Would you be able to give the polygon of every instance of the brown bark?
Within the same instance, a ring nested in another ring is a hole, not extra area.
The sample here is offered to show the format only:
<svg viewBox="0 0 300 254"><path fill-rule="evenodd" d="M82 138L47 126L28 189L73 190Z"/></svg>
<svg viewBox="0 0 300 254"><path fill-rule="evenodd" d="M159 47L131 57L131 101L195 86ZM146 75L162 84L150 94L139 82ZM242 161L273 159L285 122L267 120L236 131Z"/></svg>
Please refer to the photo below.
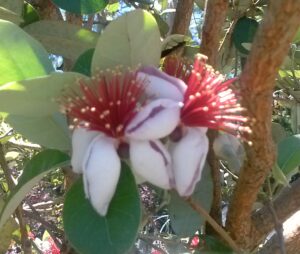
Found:
<svg viewBox="0 0 300 254"><path fill-rule="evenodd" d="M228 0L207 0L205 7L205 17L204 24L202 30L200 52L208 57L208 63L213 66L217 66L218 51L221 38L221 34L228 8Z"/></svg>
<svg viewBox="0 0 300 254"><path fill-rule="evenodd" d="M181 34L186 35L188 31L192 13L193 10L194 0L179 0L177 4L176 11L176 13L173 26L172 29L171 34Z"/></svg>
<svg viewBox="0 0 300 254"><path fill-rule="evenodd" d="M218 55L218 50L220 42L222 29L226 16L228 5L228 0L207 0L205 6L205 18L202 31L201 39L200 52L208 57L208 63L216 68ZM213 200L210 214L221 226L221 184L220 180L221 176L220 173L218 160L215 155L212 146L214 140L217 135L217 131L209 130L208 135L210 143L210 146L207 160L210 166L214 186L213 191ZM209 225L207 228L207 232L211 232L211 228Z"/></svg>
<svg viewBox="0 0 300 254"><path fill-rule="evenodd" d="M276 1L271 1L265 17L258 31L252 46L252 50L249 56L240 80L241 89L241 93L244 100L244 105L247 109L250 116L255 120L252 129L253 133L251 139L253 145L246 148L247 159L239 177L229 209L227 221L227 228L233 237L241 247L246 249L250 248L256 244L252 239L253 228L251 225L251 215L252 207L257 197L257 194L267 175L270 171L274 163L275 157L274 147L271 134L272 98L272 94L278 69L287 53L291 42L298 28L300 21L300 0L278 0Z"/></svg>
<svg viewBox="0 0 300 254"><path fill-rule="evenodd" d="M292 182L291 187L286 187L274 201L273 206L278 219L279 223L282 223L288 219L295 212L300 209L300 178L293 183ZM270 232L274 229L274 219L270 214L272 213L267 205L262 208L256 212L252 214L252 223L255 231L255 235L253 235L253 241L258 242L262 240Z"/></svg>
<svg viewBox="0 0 300 254"><path fill-rule="evenodd" d="M298 211L293 215L285 222L283 226L284 230L284 244L286 251L287 254L297 254L299 253L300 245L300 212ZM258 253L261 254L282 254L280 243L278 240L277 235L273 235L269 241L264 245L262 249L260 249Z"/></svg>
<svg viewBox="0 0 300 254"><path fill-rule="evenodd" d="M42 19L55 20L61 20L62 18L62 16L60 12L56 6L49 0L29 0L28 2L32 4L37 10L39 14Z"/></svg>

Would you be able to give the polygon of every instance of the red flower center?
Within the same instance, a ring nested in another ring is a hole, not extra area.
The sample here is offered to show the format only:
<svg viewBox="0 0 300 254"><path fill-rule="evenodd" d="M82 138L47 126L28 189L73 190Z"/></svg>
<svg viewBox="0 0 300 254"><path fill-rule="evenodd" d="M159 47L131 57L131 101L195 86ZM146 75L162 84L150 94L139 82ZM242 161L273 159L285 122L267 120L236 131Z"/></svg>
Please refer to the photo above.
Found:
<svg viewBox="0 0 300 254"><path fill-rule="evenodd" d="M143 80L138 80L137 77L136 72L128 72L124 74L117 72L112 72L110 76L108 73L98 75L87 82L84 80L79 80L79 89L73 89L66 94L63 98L63 105L67 114L71 119L75 127L79 126L87 128L91 130L100 131L111 137L120 138L124 135L124 130L128 124L136 114L141 103L142 95L145 88Z"/></svg>
<svg viewBox="0 0 300 254"><path fill-rule="evenodd" d="M192 67L190 63L186 63L182 60L173 56L167 60L164 66L165 72L169 74L182 79L187 85L187 89L184 95L184 99L181 111L181 120L184 125L194 127L208 127L208 128L221 130L240 137L240 133L251 133L250 128L244 124L250 120L241 114L244 109L240 106L238 93L233 91L231 88L233 82L237 79L231 79L223 82L224 79L222 75L214 71L212 67L206 64L207 57L199 54L195 57L194 66Z"/></svg>

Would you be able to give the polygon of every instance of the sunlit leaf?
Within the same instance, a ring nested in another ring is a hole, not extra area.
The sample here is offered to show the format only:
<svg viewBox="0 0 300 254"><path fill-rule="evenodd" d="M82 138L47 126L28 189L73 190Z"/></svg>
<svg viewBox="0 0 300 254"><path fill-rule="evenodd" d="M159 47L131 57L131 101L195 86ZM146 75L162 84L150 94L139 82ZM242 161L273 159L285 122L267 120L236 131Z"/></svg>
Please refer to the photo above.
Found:
<svg viewBox="0 0 300 254"><path fill-rule="evenodd" d="M67 22L60 21L40 20L42 21L35 22L30 25L25 27L24 30L42 43L47 50L51 53L61 55L67 58L72 60L76 60L79 56L87 50L95 47L99 34L90 31L79 26L67 23Z"/></svg>
<svg viewBox="0 0 300 254"><path fill-rule="evenodd" d="M50 150L50 149L41 152L32 158L26 165L17 185L14 189L9 195L5 205L1 212L0 219L0 229L4 224L8 220L10 216L32 188L49 172L54 169L64 166L68 164L70 159L68 155L60 151L56 150Z"/></svg>
<svg viewBox="0 0 300 254"><path fill-rule="evenodd" d="M108 212L106 216L101 216L94 210L89 201L85 197L82 180L76 182L67 193L64 208L63 217L65 232L68 239L73 247L81 254L99 253L112 254L122 254L127 253L128 249L133 245L136 237L140 220L140 202L136 184L133 176L129 168L123 162L120 178L116 192L110 204ZM101 198L101 192L98 197Z"/></svg>
<svg viewBox="0 0 300 254"><path fill-rule="evenodd" d="M24 20L24 21L21 25L21 27L23 27L35 22L39 21L40 19L38 12L35 9L32 5L26 2L25 1L22 16Z"/></svg>
<svg viewBox="0 0 300 254"><path fill-rule="evenodd" d="M11 81L20 80L46 75L53 70L52 64L48 57L48 53L46 51L39 42L38 42L13 23L2 20L0 20L0 32L1 36L0 45L0 85Z"/></svg>
<svg viewBox="0 0 300 254"><path fill-rule="evenodd" d="M160 33L155 20L153 16L147 12L142 10L135 10L135 11L128 13L113 21L108 25L100 37L96 46L94 56L92 62L92 74L98 71L98 69L104 70L108 68L113 68L118 65L122 65L126 67L135 67L139 64L146 65L152 65L156 66L159 64L161 49Z"/></svg>
<svg viewBox="0 0 300 254"><path fill-rule="evenodd" d="M0 108L2 112L6 112L10 114L17 115L35 117L47 116L56 112L59 111L59 105L56 100L61 96L64 89L70 86L76 87L76 79L85 77L79 73L67 72L65 73L53 73L50 75L34 79L31 79L8 83L0 87Z"/></svg>

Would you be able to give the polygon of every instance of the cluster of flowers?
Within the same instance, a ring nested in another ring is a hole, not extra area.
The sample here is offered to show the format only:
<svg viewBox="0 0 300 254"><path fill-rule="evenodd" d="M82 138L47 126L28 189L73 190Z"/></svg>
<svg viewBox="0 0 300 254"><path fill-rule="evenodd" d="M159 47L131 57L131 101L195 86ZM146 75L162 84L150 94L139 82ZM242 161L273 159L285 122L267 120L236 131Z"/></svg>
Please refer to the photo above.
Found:
<svg viewBox="0 0 300 254"><path fill-rule="evenodd" d="M209 145L206 133L208 128L225 131L238 136L242 133L249 133L250 129L246 126L247 118L241 115L243 109L238 103L238 96L231 88L233 79L224 82L224 77L207 65L205 56L198 54L193 65L175 57L170 57L165 60L163 71L150 67L141 67L134 71L121 72L119 68L112 71L101 72L89 81L79 81L79 89L67 92L63 98L63 105L72 122L74 129L72 140L73 150L71 163L75 172L83 174L85 192L93 207L102 216L106 215L111 200L114 194L120 174L121 166L120 159L128 159L138 183L147 181L163 189L176 189L180 196L188 196L193 193L196 183L200 180Z"/></svg>

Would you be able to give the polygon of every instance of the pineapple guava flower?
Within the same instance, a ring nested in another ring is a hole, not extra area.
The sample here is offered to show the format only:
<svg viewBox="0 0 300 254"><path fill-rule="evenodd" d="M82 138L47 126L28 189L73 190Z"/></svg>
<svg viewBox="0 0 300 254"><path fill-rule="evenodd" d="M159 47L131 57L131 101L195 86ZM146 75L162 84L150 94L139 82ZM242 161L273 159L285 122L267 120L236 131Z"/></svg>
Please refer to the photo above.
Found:
<svg viewBox="0 0 300 254"><path fill-rule="evenodd" d="M206 64L207 57L199 54L195 58L194 64L187 63L176 57L167 58L164 65L164 69L165 73L150 67L145 67L141 68L138 74L140 78L147 78L149 82L146 91L148 95L154 98L164 98L179 102L180 108L180 123L170 136L172 141L169 148L172 159L172 170L174 186L181 196L188 196L193 193L196 183L200 180L203 167L206 160L209 144L206 134L208 128L219 130L238 136L244 133L250 133L250 128L244 125L249 119L241 115L243 109L238 102L238 94L231 89L232 84L235 79L231 79L224 82L224 77L218 73L214 71L212 67Z"/></svg>
<svg viewBox="0 0 300 254"><path fill-rule="evenodd" d="M169 99L159 99L147 102L144 92L147 86L147 81L138 77L135 71L130 71L123 74L119 70L101 73L88 81L79 80L79 88L66 92L62 99L62 105L72 123L74 130L72 138L72 146L73 150L71 163L74 171L83 174L85 193L95 210L101 215L106 215L111 200L114 194L120 174L121 167L120 156L124 157L129 152L130 161L135 175L142 178L159 187L166 189L171 188L170 172L171 168L171 158L166 149L158 139L163 138L174 130L179 121L178 103Z"/></svg>

